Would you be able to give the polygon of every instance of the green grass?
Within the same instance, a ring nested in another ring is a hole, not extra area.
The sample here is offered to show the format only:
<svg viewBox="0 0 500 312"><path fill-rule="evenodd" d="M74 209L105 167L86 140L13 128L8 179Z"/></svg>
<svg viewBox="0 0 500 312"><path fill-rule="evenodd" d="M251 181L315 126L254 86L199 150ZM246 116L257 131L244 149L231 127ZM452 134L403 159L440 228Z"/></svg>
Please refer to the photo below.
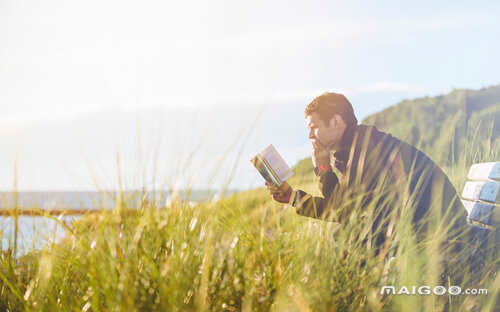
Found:
<svg viewBox="0 0 500 312"><path fill-rule="evenodd" d="M493 254L487 255L484 268L476 277L466 273L466 266L458 267L464 276L458 285L464 288L487 288L488 296L380 296L380 290L383 285L439 285L440 264L439 235L441 227L437 226L426 241L417 245L407 218L401 218L396 227L396 235L388 241L392 243L379 255L362 241L373 219L359 217L360 208L355 205L349 217L341 224L300 217L289 207L272 202L264 187L225 197L219 201L190 206L177 201L165 208L145 202L139 207L128 207L126 200L120 205L98 214L85 216L72 224L65 238L59 243L48 243L42 250L34 250L19 258L5 251L0 258L0 311L273 311L442 311L448 303L450 311L470 310L473 305L480 311L493 311L499 297L500 277L497 273L499 258ZM317 192L309 160L304 160L294 168L296 174L290 183L307 191ZM464 163L447 168L456 186L462 182L468 164ZM491 151L474 160L498 160L499 153ZM396 257L390 264L387 260L393 251ZM393 243L399 245L397 252L391 247ZM376 207L368 206L364 210L371 211ZM450 285L458 281L444 281Z"/></svg>

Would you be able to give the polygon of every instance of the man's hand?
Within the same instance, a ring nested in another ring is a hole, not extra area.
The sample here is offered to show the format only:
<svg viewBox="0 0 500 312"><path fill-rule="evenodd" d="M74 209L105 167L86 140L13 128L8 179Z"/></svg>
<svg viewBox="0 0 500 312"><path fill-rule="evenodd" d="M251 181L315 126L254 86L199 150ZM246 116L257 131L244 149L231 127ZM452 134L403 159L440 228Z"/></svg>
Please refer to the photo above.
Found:
<svg viewBox="0 0 500 312"><path fill-rule="evenodd" d="M313 149L312 158L313 166L317 168L329 168L331 167L330 162L330 152L326 149L318 145L313 143Z"/></svg>
<svg viewBox="0 0 500 312"><path fill-rule="evenodd" d="M290 185L286 182L283 182L279 188L275 186L275 185L271 183L266 181L265 185L270 192L274 200L280 203L289 203L290 198L292 194L293 190Z"/></svg>

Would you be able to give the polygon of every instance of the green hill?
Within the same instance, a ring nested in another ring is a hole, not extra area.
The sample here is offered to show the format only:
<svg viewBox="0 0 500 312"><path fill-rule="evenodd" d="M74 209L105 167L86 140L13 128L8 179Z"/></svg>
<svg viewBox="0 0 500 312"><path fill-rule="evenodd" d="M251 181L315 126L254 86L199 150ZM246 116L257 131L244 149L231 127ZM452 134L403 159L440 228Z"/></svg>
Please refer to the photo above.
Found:
<svg viewBox="0 0 500 312"><path fill-rule="evenodd" d="M461 159L469 148L478 149L479 145L486 148L497 147L500 142L500 85L478 90L455 90L448 94L435 97L425 97L412 100L406 100L366 118L362 123L373 125L419 148L425 152L439 164L446 167L450 166L453 162Z"/></svg>

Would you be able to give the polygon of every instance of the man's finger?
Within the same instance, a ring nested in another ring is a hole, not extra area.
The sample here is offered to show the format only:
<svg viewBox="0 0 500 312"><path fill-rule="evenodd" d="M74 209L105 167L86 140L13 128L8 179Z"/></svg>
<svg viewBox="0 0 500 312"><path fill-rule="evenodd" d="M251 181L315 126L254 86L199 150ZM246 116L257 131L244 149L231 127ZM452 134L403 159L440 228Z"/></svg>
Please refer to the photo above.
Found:
<svg viewBox="0 0 500 312"><path fill-rule="evenodd" d="M284 183L279 187L279 190L283 192L287 191L287 190L289 187L289 185Z"/></svg>

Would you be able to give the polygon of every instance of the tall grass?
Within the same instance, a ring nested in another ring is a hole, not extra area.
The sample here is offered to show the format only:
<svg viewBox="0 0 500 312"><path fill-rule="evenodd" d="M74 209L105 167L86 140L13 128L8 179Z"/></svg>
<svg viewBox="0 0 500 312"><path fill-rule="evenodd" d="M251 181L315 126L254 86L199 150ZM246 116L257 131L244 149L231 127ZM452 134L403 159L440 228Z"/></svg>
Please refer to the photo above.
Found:
<svg viewBox="0 0 500 312"><path fill-rule="evenodd" d="M291 208L273 202L265 189L259 188L226 197L217 201L201 203L194 206L180 200L171 201L168 206L160 206L157 200L131 204L123 195L117 206L72 222L71 228L61 242L48 244L40 250L33 250L20 257L5 251L0 258L0 310L11 311L286 311L454 311L464 310L493 311L499 304L500 277L497 273L499 260L497 254L475 255L485 257L483 268L471 273L464 263L457 261L456 271L463 273L460 280L441 276L442 262L439 233L447 225L439 224L425 241L418 243L408 218L400 218L386 248L378 252L366 242L374 216L362 219L358 211L375 212L375 206L363 207L355 200L348 216L342 223L328 222L298 216ZM381 296L381 286L457 285L466 288L487 288L489 295L475 296ZM306 190L314 190L314 180L304 175L298 175L291 183ZM476 161L499 160L497 150L485 153ZM450 170L464 171L457 165ZM297 166L296 171L309 171Z"/></svg>

